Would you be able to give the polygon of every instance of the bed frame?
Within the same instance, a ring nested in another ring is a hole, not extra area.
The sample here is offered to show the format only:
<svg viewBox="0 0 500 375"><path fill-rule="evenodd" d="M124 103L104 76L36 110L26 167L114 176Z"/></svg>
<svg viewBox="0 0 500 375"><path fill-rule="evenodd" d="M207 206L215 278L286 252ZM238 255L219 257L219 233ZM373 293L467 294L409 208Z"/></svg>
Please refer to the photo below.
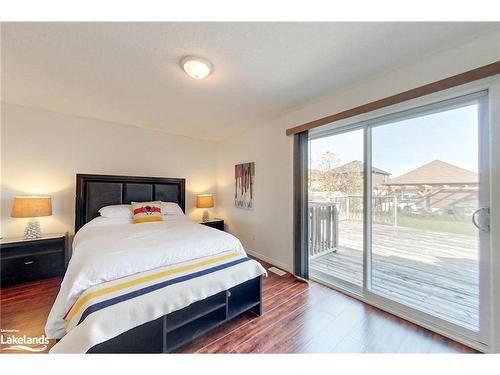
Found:
<svg viewBox="0 0 500 375"><path fill-rule="evenodd" d="M180 310L173 312L129 330L111 339L92 347L87 353L167 353L175 350L230 320L248 311L260 316L262 315L262 277L257 277L224 291L196 302ZM185 179L150 177L103 175L87 174L76 174L76 206L75 233L86 223L99 215L98 211L102 206L118 204L129 204L133 201L145 201L158 200L178 203L182 210L185 211Z"/></svg>

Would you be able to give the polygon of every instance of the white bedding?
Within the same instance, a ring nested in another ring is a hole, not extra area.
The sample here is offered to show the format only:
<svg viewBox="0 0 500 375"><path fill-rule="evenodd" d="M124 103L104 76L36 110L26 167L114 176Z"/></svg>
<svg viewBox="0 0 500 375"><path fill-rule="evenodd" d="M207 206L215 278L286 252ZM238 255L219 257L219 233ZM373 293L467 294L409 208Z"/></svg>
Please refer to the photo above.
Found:
<svg viewBox="0 0 500 375"><path fill-rule="evenodd" d="M130 219L122 218L113 219L98 217L81 228L75 236L73 243L73 253L56 300L50 312L45 329L48 338L60 338L64 336L64 316L83 291L94 285L148 270L217 254L228 251L235 251L245 255L243 247L237 238L228 233L195 223L184 216L164 216L165 221L137 224L132 224Z"/></svg>

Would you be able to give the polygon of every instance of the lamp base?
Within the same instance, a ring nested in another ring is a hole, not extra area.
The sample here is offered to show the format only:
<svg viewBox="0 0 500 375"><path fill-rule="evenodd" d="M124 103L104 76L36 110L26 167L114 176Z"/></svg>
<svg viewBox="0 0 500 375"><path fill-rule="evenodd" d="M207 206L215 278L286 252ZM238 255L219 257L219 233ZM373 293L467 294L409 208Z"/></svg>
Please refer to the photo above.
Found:
<svg viewBox="0 0 500 375"><path fill-rule="evenodd" d="M42 236L40 224L38 220L36 219L31 219L27 225L25 229L24 234L25 239L40 239Z"/></svg>
<svg viewBox="0 0 500 375"><path fill-rule="evenodd" d="M204 210L203 213L202 218L202 222L208 222L209 220L209 214L208 210Z"/></svg>

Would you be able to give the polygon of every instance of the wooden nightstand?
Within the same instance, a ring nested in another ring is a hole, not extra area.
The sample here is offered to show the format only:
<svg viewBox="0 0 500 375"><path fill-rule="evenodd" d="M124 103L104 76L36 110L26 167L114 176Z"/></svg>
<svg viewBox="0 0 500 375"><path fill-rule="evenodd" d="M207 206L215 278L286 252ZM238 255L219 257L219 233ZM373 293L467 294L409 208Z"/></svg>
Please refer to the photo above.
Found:
<svg viewBox="0 0 500 375"><path fill-rule="evenodd" d="M217 229L224 231L224 220L216 218L213 219L206 222L198 222L203 225L204 225Z"/></svg>
<svg viewBox="0 0 500 375"><path fill-rule="evenodd" d="M31 240L27 240L22 237L14 238L6 238L0 239L1 286L9 285L21 282L38 280L45 278L63 275L65 270L66 247L67 237L66 233L44 234L41 239Z"/></svg>

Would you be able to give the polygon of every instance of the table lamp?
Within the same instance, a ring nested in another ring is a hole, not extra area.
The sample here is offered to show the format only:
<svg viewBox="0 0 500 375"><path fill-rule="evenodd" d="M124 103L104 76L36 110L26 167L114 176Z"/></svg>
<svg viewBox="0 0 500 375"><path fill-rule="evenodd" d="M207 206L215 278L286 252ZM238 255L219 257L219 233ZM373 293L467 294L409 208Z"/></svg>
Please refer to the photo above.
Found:
<svg viewBox="0 0 500 375"><path fill-rule="evenodd" d="M202 222L206 222L209 221L209 213L207 209L208 208L210 208L214 207L214 203L213 196L210 194L203 194L201 195L197 195L196 198L196 207L199 208L204 208L205 210L203 211Z"/></svg>
<svg viewBox="0 0 500 375"><path fill-rule="evenodd" d="M11 213L11 217L16 218L31 218L26 227L24 234L26 239L37 239L41 238L41 231L40 224L37 217L50 216L52 213L51 197L23 196L25 197L15 197Z"/></svg>

